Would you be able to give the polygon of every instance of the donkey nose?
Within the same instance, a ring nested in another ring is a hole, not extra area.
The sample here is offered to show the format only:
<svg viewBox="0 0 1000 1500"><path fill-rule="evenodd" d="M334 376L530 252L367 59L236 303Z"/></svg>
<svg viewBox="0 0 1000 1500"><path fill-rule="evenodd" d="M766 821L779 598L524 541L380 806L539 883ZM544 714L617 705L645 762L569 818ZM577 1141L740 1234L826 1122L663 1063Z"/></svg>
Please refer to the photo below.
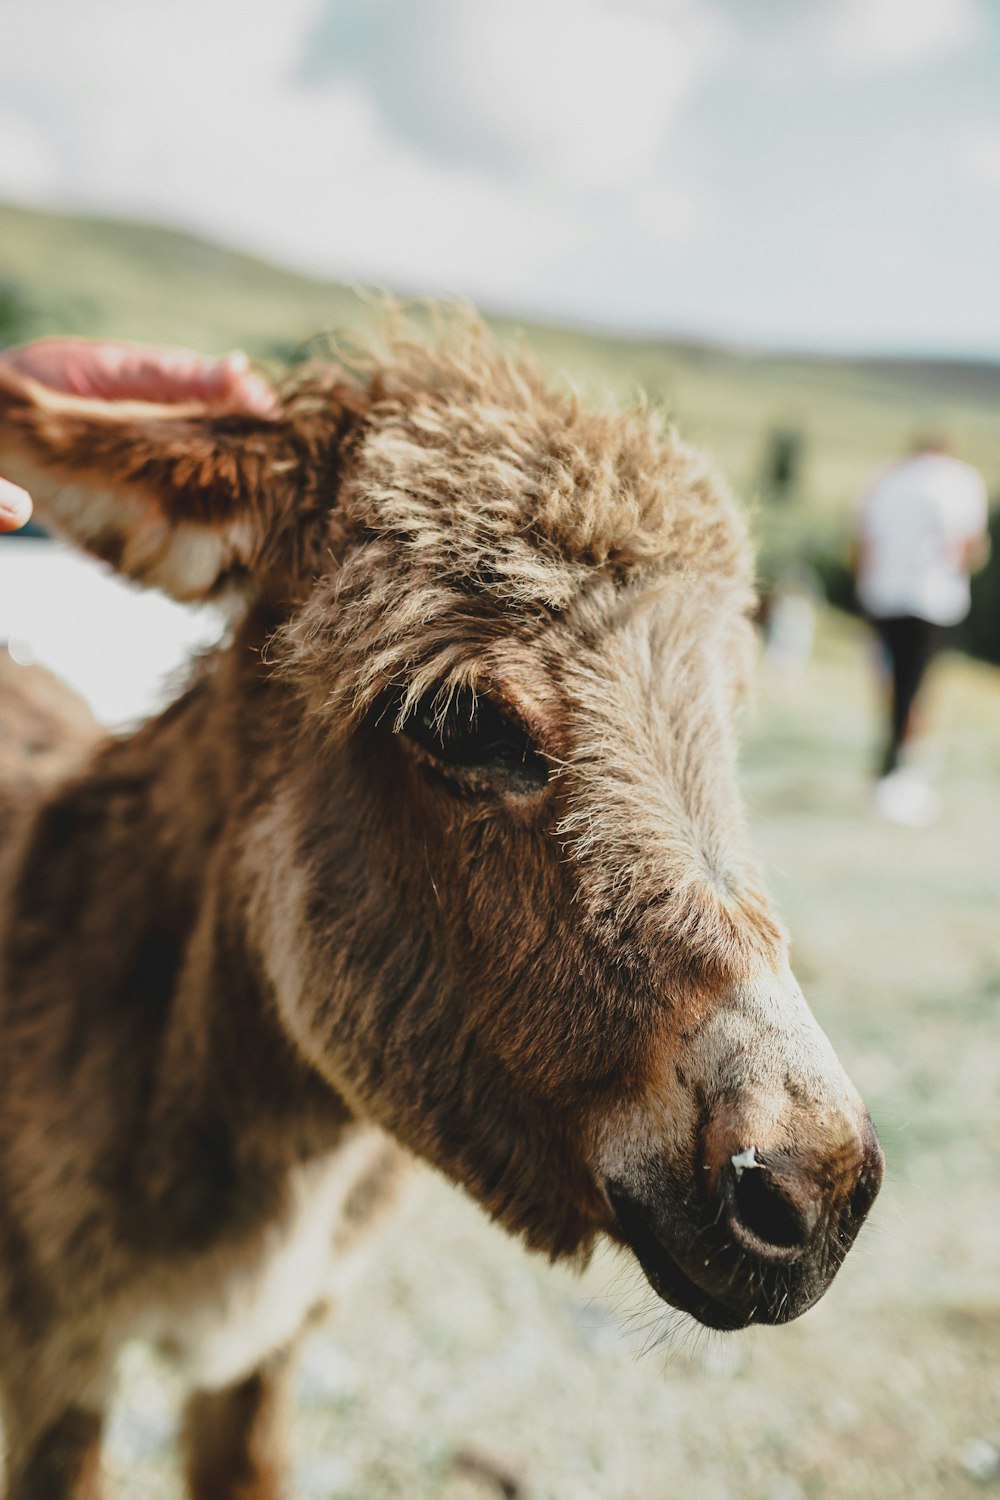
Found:
<svg viewBox="0 0 1000 1500"><path fill-rule="evenodd" d="M789 1171L786 1163L769 1164L757 1157L755 1147L734 1154L723 1170L722 1197L729 1229L733 1238L744 1248L772 1260L790 1257L809 1243L819 1217L819 1207L808 1183L799 1173Z"/></svg>
<svg viewBox="0 0 1000 1500"><path fill-rule="evenodd" d="M845 1128L831 1131L829 1140L798 1150L785 1145L770 1148L732 1137L728 1132L710 1133L703 1146L703 1179L716 1220L738 1247L762 1262L773 1264L795 1260L822 1240L835 1240L843 1253L850 1247L877 1194L883 1174L883 1153L869 1121L856 1129L844 1122Z"/></svg>

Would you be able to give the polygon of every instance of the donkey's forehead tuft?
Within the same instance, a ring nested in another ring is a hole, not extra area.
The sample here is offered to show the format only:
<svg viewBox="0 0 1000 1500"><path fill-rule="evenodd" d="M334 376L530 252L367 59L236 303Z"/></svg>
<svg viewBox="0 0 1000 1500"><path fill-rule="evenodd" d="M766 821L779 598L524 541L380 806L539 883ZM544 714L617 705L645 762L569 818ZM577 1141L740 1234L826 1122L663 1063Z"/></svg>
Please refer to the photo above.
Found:
<svg viewBox="0 0 1000 1500"><path fill-rule="evenodd" d="M587 408L575 394L553 388L531 360L500 352L481 325L468 323L455 341L430 345L398 340L358 372L370 404L359 419L331 523L330 550L337 560L281 632L279 656L326 722L348 727L376 705L390 687L410 704L425 692L480 678L506 642L537 642L557 614L577 630L600 633L616 615L616 605L638 598L669 573L684 581L677 599L727 595L734 615L748 602L752 569L745 522L725 488L714 482L699 457L649 412ZM321 386L299 386L299 399L315 414L314 438L323 422Z"/></svg>
<svg viewBox="0 0 1000 1500"><path fill-rule="evenodd" d="M373 396L351 478L342 497L345 521L363 534L390 539L413 565L490 594L563 608L597 570L626 573L638 568L678 568L748 579L749 555L743 518L700 456L668 430L659 414L646 409L623 411L586 405L575 392L556 388L530 357L502 352L481 324L468 320L453 337L433 345L397 338L367 370Z"/></svg>

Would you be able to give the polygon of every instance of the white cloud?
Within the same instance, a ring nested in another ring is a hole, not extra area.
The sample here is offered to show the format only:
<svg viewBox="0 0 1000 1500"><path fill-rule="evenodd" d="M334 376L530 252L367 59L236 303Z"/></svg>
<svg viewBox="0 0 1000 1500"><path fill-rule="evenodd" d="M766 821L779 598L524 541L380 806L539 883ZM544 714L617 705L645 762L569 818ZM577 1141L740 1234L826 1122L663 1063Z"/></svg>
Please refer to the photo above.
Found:
<svg viewBox="0 0 1000 1500"><path fill-rule="evenodd" d="M965 179L974 187L1000 196L1000 121L983 121L967 129L960 144L959 157L960 168Z"/></svg>
<svg viewBox="0 0 1000 1500"><path fill-rule="evenodd" d="M306 45L301 71L314 80L358 79L369 88L391 130L443 160L491 166L510 175L545 178L566 188L607 184L641 176L655 167L674 118L696 83L724 51L729 30L714 7L703 0L662 0L645 4L590 0L366 0L333 0ZM370 29L377 28L379 50L370 47Z"/></svg>
<svg viewBox="0 0 1000 1500"><path fill-rule="evenodd" d="M907 70L931 63L970 44L986 25L979 0L832 0L818 20L818 44L838 68L852 74L886 73Z"/></svg>
<svg viewBox="0 0 1000 1500"><path fill-rule="evenodd" d="M42 198L58 184L60 174L58 161L44 134L24 112L8 105L0 105L0 189L12 197L28 200Z"/></svg>

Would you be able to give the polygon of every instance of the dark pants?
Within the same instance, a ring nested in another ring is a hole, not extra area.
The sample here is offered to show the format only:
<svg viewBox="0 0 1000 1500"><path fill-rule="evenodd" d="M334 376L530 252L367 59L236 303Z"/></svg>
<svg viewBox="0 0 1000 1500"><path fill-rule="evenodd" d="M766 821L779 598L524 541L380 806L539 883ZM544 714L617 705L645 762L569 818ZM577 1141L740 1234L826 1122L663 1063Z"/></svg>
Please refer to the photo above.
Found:
<svg viewBox="0 0 1000 1500"><path fill-rule="evenodd" d="M944 639L945 632L942 627L915 616L881 617L870 620L885 650L891 674L891 700L889 734L879 773L884 776L895 770L898 765L912 709L928 666Z"/></svg>

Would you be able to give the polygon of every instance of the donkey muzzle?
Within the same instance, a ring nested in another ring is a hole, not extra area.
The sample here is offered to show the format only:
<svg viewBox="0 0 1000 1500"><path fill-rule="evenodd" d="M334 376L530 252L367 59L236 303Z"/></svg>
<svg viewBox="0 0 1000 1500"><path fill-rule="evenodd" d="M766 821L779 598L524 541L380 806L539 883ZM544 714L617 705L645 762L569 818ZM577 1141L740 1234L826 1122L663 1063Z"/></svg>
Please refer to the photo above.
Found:
<svg viewBox="0 0 1000 1500"><path fill-rule="evenodd" d="M605 1190L617 1221L612 1233L632 1248L652 1285L663 1298L715 1328L737 1328L754 1321L778 1324L800 1315L823 1294L849 1250L876 1197L883 1175L883 1156L872 1121L787 967L728 988L691 1033L680 1055L686 1088L674 1087L668 1072L653 1086L604 1159Z"/></svg>
<svg viewBox="0 0 1000 1500"><path fill-rule="evenodd" d="M785 1323L807 1310L826 1290L855 1239L877 1195L883 1174L883 1153L867 1113L849 1128L845 1119L820 1141L797 1149L786 1142L758 1144L724 1109L720 1118L709 1122L699 1142L694 1191L683 1191L668 1164L647 1164L646 1180L607 1184L620 1238L633 1250L654 1290L665 1300L713 1328L736 1329L752 1323Z"/></svg>

